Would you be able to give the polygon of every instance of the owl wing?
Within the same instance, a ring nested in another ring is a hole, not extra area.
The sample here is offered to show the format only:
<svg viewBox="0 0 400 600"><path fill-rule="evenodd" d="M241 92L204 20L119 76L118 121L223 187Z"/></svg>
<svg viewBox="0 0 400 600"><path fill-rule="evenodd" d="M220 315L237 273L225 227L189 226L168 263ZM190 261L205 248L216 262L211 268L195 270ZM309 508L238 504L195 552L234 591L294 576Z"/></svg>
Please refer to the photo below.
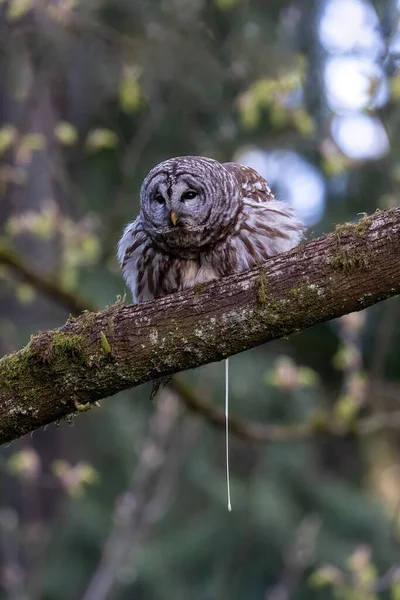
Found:
<svg viewBox="0 0 400 600"><path fill-rule="evenodd" d="M242 190L242 206L239 216L238 225L229 241L229 245L232 250L236 261L234 270L239 271L251 268L277 254L288 251L295 246L303 239L304 227L295 214L292 208L286 203L276 200L266 180L259 175L254 169L234 163L225 163L224 167L235 176Z"/></svg>
<svg viewBox="0 0 400 600"><path fill-rule="evenodd" d="M266 180L260 176L258 172L249 167L238 164L238 163L229 162L222 164L229 172L233 174L241 187L243 192L243 196L257 202L269 202L275 200L275 198Z"/></svg>
<svg viewBox="0 0 400 600"><path fill-rule="evenodd" d="M153 282L153 273L155 253L150 240L143 227L140 215L136 220L129 224L125 229L117 247L117 257L120 264L123 276L132 293L133 301L137 303L152 299L154 297Z"/></svg>

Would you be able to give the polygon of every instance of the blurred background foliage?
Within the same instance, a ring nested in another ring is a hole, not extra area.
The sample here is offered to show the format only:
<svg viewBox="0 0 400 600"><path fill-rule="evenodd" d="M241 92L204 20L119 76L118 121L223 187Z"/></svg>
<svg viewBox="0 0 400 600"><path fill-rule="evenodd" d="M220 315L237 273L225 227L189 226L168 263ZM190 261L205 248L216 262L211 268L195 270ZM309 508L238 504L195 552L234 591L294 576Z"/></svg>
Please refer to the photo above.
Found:
<svg viewBox="0 0 400 600"><path fill-rule="evenodd" d="M357 214L398 205L400 189L400 1L391 0L0 0L0 353L12 352L28 342L32 332L62 325L70 312L53 297L45 296L4 263L9 251L29 269L84 298L88 306L104 307L126 292L115 257L115 246L123 226L137 215L139 186L147 171L161 160L175 155L196 154L248 163L266 177L279 197L293 205L307 224L310 237L331 230L336 223L357 218ZM377 419L384 413L398 423L400 393L399 304L396 298L363 313L349 316L231 358L231 410L236 416L281 427L281 441L262 445L231 438L233 513L227 513L223 433L186 408L178 394L166 386L150 402L151 386L143 386L108 400L84 414L21 439L1 450L0 549L0 597L12 600L124 600L233 599L304 600L400 598L395 565L399 559L400 495L399 436L394 429L364 435L285 437L286 427L329 419L345 432L361 419ZM223 406L224 380L222 362L178 376L187 387L213 406Z"/></svg>

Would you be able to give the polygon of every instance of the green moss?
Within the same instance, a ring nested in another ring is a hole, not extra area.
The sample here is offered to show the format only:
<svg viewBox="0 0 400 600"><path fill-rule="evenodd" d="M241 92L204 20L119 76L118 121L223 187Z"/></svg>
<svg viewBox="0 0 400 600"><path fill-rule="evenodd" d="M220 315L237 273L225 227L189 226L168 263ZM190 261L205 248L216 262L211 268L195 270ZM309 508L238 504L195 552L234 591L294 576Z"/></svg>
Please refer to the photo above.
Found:
<svg viewBox="0 0 400 600"><path fill-rule="evenodd" d="M303 304L309 301L309 300L314 301L319 289L315 284L309 284L305 283L289 290L289 296L303 303Z"/></svg>
<svg viewBox="0 0 400 600"><path fill-rule="evenodd" d="M372 223L373 217L365 215L357 222L340 224L335 227L335 234L338 242L337 249L332 256L330 260L331 265L336 269L347 273L355 269L360 270L366 270L370 265L370 259L371 257L367 250L363 249L361 253L357 253L355 249L349 250L342 250L340 242L343 236L355 235L362 238L368 231Z"/></svg>
<svg viewBox="0 0 400 600"><path fill-rule="evenodd" d="M360 237L362 237L369 231L372 221L371 217L364 215L356 224L355 230L357 235Z"/></svg>
<svg viewBox="0 0 400 600"><path fill-rule="evenodd" d="M201 295L208 287L208 282L204 282L202 283L198 283L195 285L193 287L194 294L197 296Z"/></svg>
<svg viewBox="0 0 400 600"><path fill-rule="evenodd" d="M294 321L299 323L299 329L301 329L300 325L305 318L308 319L307 315L309 310L315 311L316 301L320 301L319 299L324 296L325 293L324 288L313 283L303 283L289 290L288 297L288 306L286 312L288 313L291 324Z"/></svg>
<svg viewBox="0 0 400 600"><path fill-rule="evenodd" d="M269 321L271 324L275 324L282 319L284 319L284 313L282 314L283 305L287 302L284 300L277 300L269 294L268 281L265 273L261 272L258 279L257 296L257 312L265 321Z"/></svg>
<svg viewBox="0 0 400 600"><path fill-rule="evenodd" d="M350 223L346 222L346 223L337 224L335 227L335 231L334 232L336 237L339 238L346 235L350 235L353 233L354 223Z"/></svg>
<svg viewBox="0 0 400 600"><path fill-rule="evenodd" d="M26 348L14 354L3 357L0 361L0 378L3 390L11 396L13 400L8 409L2 416L3 420L3 428L6 433L6 438L2 440L11 439L26 432L26 420L24 417L30 417L35 418L36 412L36 407L35 400L42 394L42 381L34 376L41 371L37 367L35 357L28 345Z"/></svg>
<svg viewBox="0 0 400 600"><path fill-rule="evenodd" d="M28 371L31 368L33 356L28 345L26 348L14 354L3 357L0 361L0 376L3 381L10 380L17 380L24 376Z"/></svg>
<svg viewBox="0 0 400 600"><path fill-rule="evenodd" d="M86 331L92 328L93 325L96 319L96 317L98 313L89 311L84 311L79 317L79 323L80 321L82 327L82 331Z"/></svg>
<svg viewBox="0 0 400 600"><path fill-rule="evenodd" d="M359 237L363 237L368 231L370 227L373 219L369 216L365 215L357 222L349 222L341 224L336 225L335 230L335 236L339 239L343 236L352 235L356 235Z"/></svg>
<svg viewBox="0 0 400 600"><path fill-rule="evenodd" d="M55 360L72 359L76 362L79 362L86 365L88 361L84 339L80 335L63 333L58 331L53 333L52 338L50 360Z"/></svg>
<svg viewBox="0 0 400 600"><path fill-rule="evenodd" d="M113 338L115 333L115 315L114 313L110 315L107 320L107 333L110 338Z"/></svg>
<svg viewBox="0 0 400 600"><path fill-rule="evenodd" d="M0 377L3 386L12 390L17 384L22 401L26 397L34 398L37 389L39 394L45 382L51 383L54 373L67 369L72 360L76 366L87 367L89 360L84 341L79 335L68 334L57 331L35 336L27 347L16 353L5 357L0 360Z"/></svg>
<svg viewBox="0 0 400 600"><path fill-rule="evenodd" d="M347 273L355 269L360 270L366 270L370 266L370 262L368 256L361 254L356 254L352 252L337 252L330 260L331 265L336 269Z"/></svg>
<svg viewBox="0 0 400 600"><path fill-rule="evenodd" d="M74 413L70 413L66 415L64 419L68 424L70 426L74 426L75 424L75 420L76 414Z"/></svg>
<svg viewBox="0 0 400 600"><path fill-rule="evenodd" d="M303 320L309 308L314 306L316 299L324 294L324 289L312 283L304 283L289 290L285 298L276 299L268 293L265 274L261 274L258 281L258 288L257 307L255 319L262 318L264 325L269 328L274 335L281 336L287 327L298 319L299 323Z"/></svg>
<svg viewBox="0 0 400 600"><path fill-rule="evenodd" d="M258 279L258 302L261 307L265 307L267 303L268 289L267 278L264 272L261 272Z"/></svg>
<svg viewBox="0 0 400 600"><path fill-rule="evenodd" d="M278 336L282 335L289 323L293 322L295 315L304 316L304 312L321 292L317 286L310 284L303 284L288 291L286 298L275 299L274 297L268 295L265 284L265 280L261 279L259 282L258 293L258 307L255 319L261 317L266 327L267 327Z"/></svg>

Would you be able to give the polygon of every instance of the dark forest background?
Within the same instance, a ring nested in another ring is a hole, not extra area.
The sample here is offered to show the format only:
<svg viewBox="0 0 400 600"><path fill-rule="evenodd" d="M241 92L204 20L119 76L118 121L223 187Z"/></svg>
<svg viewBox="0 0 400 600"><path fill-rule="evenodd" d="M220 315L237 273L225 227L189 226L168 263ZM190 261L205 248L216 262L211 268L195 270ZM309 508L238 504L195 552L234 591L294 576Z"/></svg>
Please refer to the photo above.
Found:
<svg viewBox="0 0 400 600"><path fill-rule="evenodd" d="M400 203L400 3L391 0L0 0L0 354L23 347L35 331L62 326L71 311L24 281L18 263L84 298L88 307L104 308L126 293L114 253L122 228L137 215L140 183L152 165L171 156L192 154L247 163L266 176L278 196L294 206L309 227L309 238L331 230L338 223ZM400 558L400 437L396 430L374 427L382 412L400 426L400 305L396 299L231 358L231 410L237 417L277 426L279 441L257 445L231 437L232 513L227 513L223 432L185 406L185 395L196 394L205 403L223 409L224 363L216 363L178 376L183 395L166 386L152 400L150 384L121 394L84 413L3 447L0 456L0 598L15 600L213 600L400 599L395 567ZM360 435L316 436L314 424L325 417L347 432L349 423L369 423ZM291 425L304 423L306 433L293 439ZM6 251L18 258L16 268L4 266Z"/></svg>

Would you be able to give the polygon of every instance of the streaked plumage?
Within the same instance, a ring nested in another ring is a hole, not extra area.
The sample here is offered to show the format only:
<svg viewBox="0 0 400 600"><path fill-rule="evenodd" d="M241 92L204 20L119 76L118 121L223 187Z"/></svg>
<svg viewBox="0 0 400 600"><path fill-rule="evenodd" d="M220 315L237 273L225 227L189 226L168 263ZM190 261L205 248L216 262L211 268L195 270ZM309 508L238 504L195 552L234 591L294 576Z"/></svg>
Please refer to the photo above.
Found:
<svg viewBox="0 0 400 600"><path fill-rule="evenodd" d="M124 277L132 293L135 302L141 302L176 292L189 287L251 268L272 256L287 251L299 243L303 234L303 227L288 205L275 199L266 181L253 169L234 163L222 163L208 158L189 156L173 158L161 163L152 169L143 182L140 194L141 207L139 216L126 227L118 245L118 257Z"/></svg>

